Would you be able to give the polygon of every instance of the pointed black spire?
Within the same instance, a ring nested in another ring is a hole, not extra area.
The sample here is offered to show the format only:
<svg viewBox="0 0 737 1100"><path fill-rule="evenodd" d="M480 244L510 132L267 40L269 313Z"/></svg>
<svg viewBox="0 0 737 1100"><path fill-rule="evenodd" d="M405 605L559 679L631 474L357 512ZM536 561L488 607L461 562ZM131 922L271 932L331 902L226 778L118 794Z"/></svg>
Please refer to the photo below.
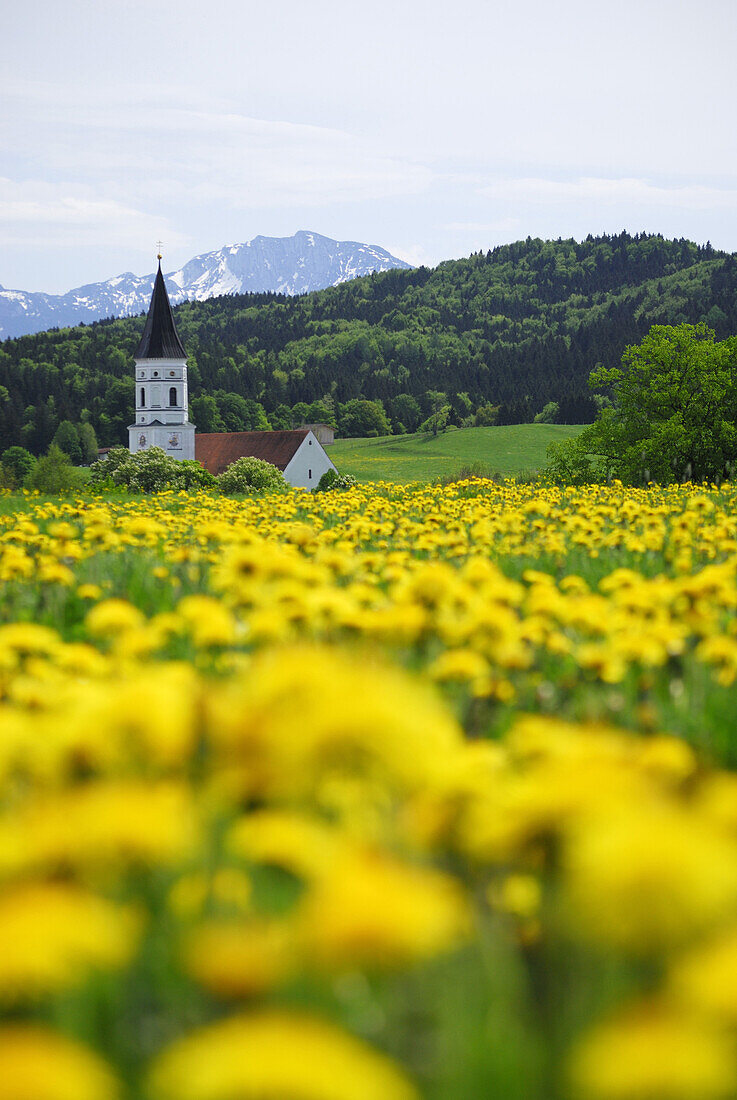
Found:
<svg viewBox="0 0 737 1100"><path fill-rule="evenodd" d="M134 359L145 359L168 358L177 359L187 357L177 332L170 303L161 269L160 258L147 318L141 340L135 353Z"/></svg>

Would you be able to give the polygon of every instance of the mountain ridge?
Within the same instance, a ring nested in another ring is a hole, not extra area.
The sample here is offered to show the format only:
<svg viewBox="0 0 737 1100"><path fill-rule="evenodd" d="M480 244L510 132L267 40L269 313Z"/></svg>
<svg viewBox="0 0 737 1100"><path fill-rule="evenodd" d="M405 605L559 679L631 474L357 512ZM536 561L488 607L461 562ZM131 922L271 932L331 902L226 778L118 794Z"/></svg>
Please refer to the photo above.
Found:
<svg viewBox="0 0 737 1100"><path fill-rule="evenodd" d="M392 269L410 269L411 265L378 246L355 241L338 241L307 230L300 230L290 237L278 238L258 235L249 241L230 245L194 256L179 269L164 274L172 305L192 300L201 301L225 294L256 292L268 292L293 296L329 287L359 276ZM0 286L0 340L29 335L51 328L72 326L113 317L133 316L148 308L155 273L139 276L129 271L99 282L84 284L60 295L11 289Z"/></svg>

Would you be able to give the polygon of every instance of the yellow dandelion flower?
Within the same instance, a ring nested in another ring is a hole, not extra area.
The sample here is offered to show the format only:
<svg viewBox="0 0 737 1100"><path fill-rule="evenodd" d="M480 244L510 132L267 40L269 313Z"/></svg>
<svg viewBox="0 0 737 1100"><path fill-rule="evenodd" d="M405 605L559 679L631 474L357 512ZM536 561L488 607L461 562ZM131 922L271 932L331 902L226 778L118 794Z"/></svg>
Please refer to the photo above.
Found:
<svg viewBox="0 0 737 1100"><path fill-rule="evenodd" d="M110 1070L100 1058L81 1045L46 1028L29 1025L8 1025L0 1027L0 1100L115 1100L119 1095L118 1083Z"/></svg>
<svg viewBox="0 0 737 1100"><path fill-rule="evenodd" d="M96 601L101 599L103 592L99 585L90 583L86 583L79 586L76 591L77 596L81 599Z"/></svg>
<svg viewBox="0 0 737 1100"><path fill-rule="evenodd" d="M86 628L93 636L100 637L113 636L142 626L145 620L141 611L132 604L122 599L112 598L96 604L87 614L85 621Z"/></svg>
<svg viewBox="0 0 737 1100"><path fill-rule="evenodd" d="M458 882L437 870L409 865L377 852L361 851L339 860L328 877L321 878L310 887L299 908L298 931L308 958L321 966L340 969L353 966L397 966L417 959L428 958L456 947L469 934L469 905Z"/></svg>
<svg viewBox="0 0 737 1100"><path fill-rule="evenodd" d="M294 812L279 810L261 810L241 818L230 828L226 841L227 847L233 854L255 863L262 863L281 867L305 879L309 879L329 872L336 859L347 848L348 840L339 830L316 818Z"/></svg>
<svg viewBox="0 0 737 1100"><path fill-rule="evenodd" d="M506 877L501 884L492 886L489 891L489 898L492 904L503 911L520 918L528 918L537 914L540 908L542 893L539 879L529 874L515 873Z"/></svg>
<svg viewBox="0 0 737 1100"><path fill-rule="evenodd" d="M50 628L32 623L23 623L19 622L0 626L0 650L5 649L21 654L53 654L61 644L61 640L56 632Z"/></svg>
<svg viewBox="0 0 737 1100"><path fill-rule="evenodd" d="M13 888L0 899L0 942L13 947L0 956L0 999L9 1000L31 998L84 982L92 970L118 968L126 964L136 949L140 927L139 919L130 907L120 907L74 886L58 884L32 884Z"/></svg>
<svg viewBox="0 0 737 1100"><path fill-rule="evenodd" d="M732 1095L737 1082L737 1062L731 1040L722 1032L697 1021L691 1017L655 1007L600 1025L581 1040L571 1060L571 1077L575 1095L585 1100L725 1100Z"/></svg>
<svg viewBox="0 0 737 1100"><path fill-rule="evenodd" d="M196 843L196 815L189 788L183 784L168 782L151 783L128 781L103 780L55 794L37 797L21 809L0 819L0 868L15 870L26 868L124 868L129 864L171 864L191 853Z"/></svg>
<svg viewBox="0 0 737 1100"><path fill-rule="evenodd" d="M478 680L485 676L489 669L489 665L484 656L470 648L446 650L433 662L428 671L432 678L439 681L454 681L466 682Z"/></svg>
<svg viewBox="0 0 737 1100"><path fill-rule="evenodd" d="M387 1057L333 1025L299 1013L271 1011L258 1014L239 1016L211 1025L180 1040L162 1054L155 1064L149 1082L149 1092L153 1100L263 1100L267 1097L286 1097L295 1100L418 1100L418 1093L403 1074Z"/></svg>
<svg viewBox="0 0 737 1100"><path fill-rule="evenodd" d="M734 927L716 939L696 947L673 964L669 988L685 1007L733 1025L737 1022L737 931Z"/></svg>
<svg viewBox="0 0 737 1100"><path fill-rule="evenodd" d="M573 830L566 852L565 866L572 914L581 934L605 944L637 952L658 952L683 942L725 920L737 906L737 844L692 813L676 808L624 805L619 812L603 818L587 817Z"/></svg>
<svg viewBox="0 0 737 1100"><path fill-rule="evenodd" d="M172 911L184 919L200 916L209 902L215 902L219 906L241 913L247 912L250 908L252 890L251 881L247 874L238 868L222 867L213 875L207 875L200 872L184 875L175 882L168 895L168 903Z"/></svg>
<svg viewBox="0 0 737 1100"><path fill-rule="evenodd" d="M442 775L454 753L463 743L459 727L437 698L403 672L371 660L362 662L336 649L299 647L267 651L255 657L242 681L206 700L210 713L209 723L215 746L222 752L248 759L253 782L265 782L276 789L316 791L327 776L352 776L416 789L433 776Z"/></svg>
<svg viewBox="0 0 737 1100"><path fill-rule="evenodd" d="M232 614L219 600L208 596L195 595L186 597L178 603L176 611L192 633L193 640L198 647L221 646L232 644L236 637L236 626Z"/></svg>
<svg viewBox="0 0 737 1100"><path fill-rule="evenodd" d="M207 922L188 937L184 949L184 966L186 971L204 987L220 996L235 997L248 996L263 992L278 984L291 974L294 966L294 938L291 927L284 921L252 920L236 923L223 920Z"/></svg>

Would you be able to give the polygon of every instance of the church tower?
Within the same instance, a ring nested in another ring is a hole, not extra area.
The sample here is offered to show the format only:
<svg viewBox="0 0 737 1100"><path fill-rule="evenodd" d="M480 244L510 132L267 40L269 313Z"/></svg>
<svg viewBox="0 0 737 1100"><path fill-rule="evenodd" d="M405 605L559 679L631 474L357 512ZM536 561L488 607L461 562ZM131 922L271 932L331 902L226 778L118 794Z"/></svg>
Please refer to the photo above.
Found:
<svg viewBox="0 0 737 1100"><path fill-rule="evenodd" d="M195 458L195 426L188 421L188 399L186 355L176 329L169 299L161 269L161 254L147 318L142 337L135 354L136 404L135 423L129 426L129 449L132 454L156 446L162 448L171 457L183 460Z"/></svg>

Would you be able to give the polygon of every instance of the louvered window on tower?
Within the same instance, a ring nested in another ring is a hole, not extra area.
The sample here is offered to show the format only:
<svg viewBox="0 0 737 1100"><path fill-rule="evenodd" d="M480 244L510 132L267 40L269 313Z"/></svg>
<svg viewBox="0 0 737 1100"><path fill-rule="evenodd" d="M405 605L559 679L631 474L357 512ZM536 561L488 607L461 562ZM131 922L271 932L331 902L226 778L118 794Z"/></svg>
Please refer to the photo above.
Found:
<svg viewBox="0 0 737 1100"><path fill-rule="evenodd" d="M169 406L177 406L177 394L176 387L171 387L169 391Z"/></svg>

